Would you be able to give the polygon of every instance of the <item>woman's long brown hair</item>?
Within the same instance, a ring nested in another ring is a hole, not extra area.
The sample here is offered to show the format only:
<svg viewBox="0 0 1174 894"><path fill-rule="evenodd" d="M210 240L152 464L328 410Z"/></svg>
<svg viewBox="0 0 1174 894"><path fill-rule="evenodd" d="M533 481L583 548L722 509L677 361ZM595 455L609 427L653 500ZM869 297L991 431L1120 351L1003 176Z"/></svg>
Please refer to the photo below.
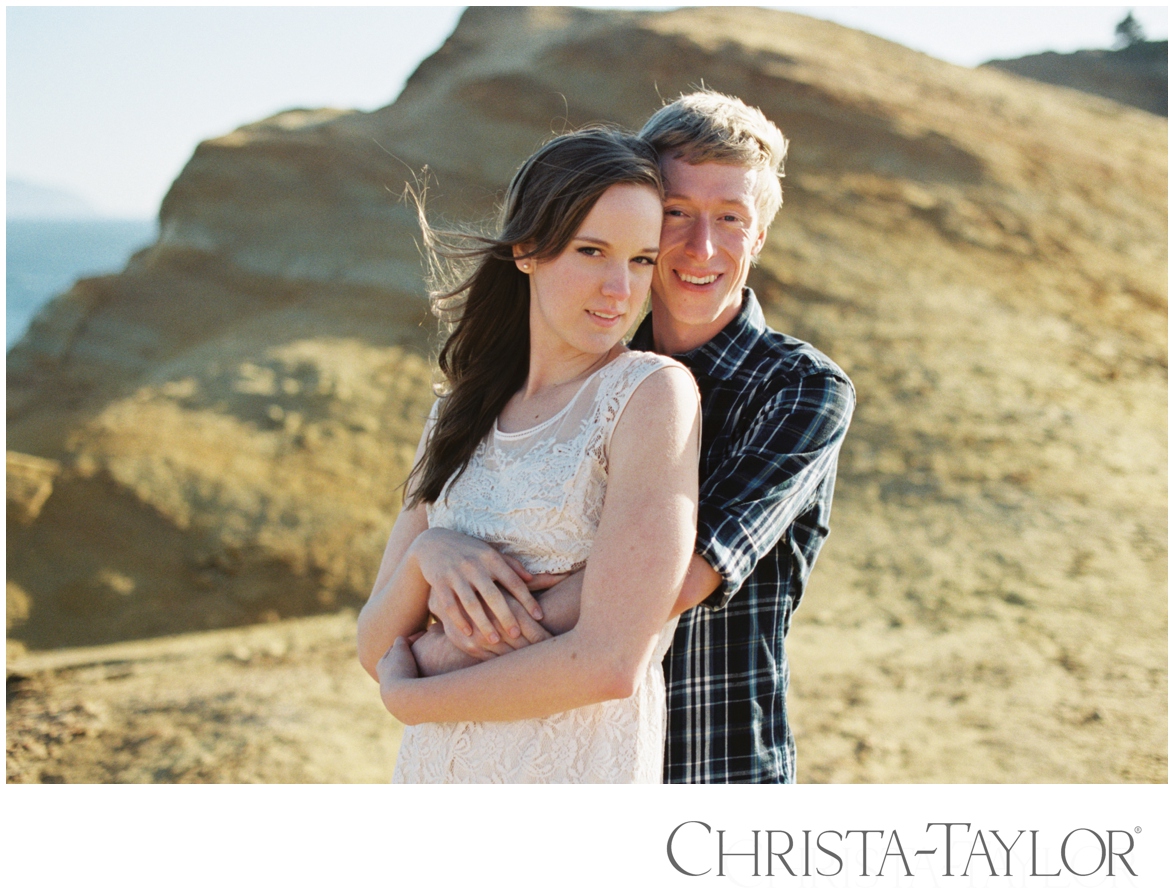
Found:
<svg viewBox="0 0 1174 894"><path fill-rule="evenodd" d="M443 320L457 320L437 359L447 388L422 458L409 478L406 506L436 502L448 481L461 474L511 397L524 385L529 363L529 279L515 265L518 258L550 259L565 250L602 193L618 184L644 185L664 195L656 154L637 136L611 128L590 127L553 138L523 163L511 181L504 201L498 237L436 232L426 223L421 202L417 209L434 281L439 284L430 294L434 312ZM452 274L456 266L473 270L467 275ZM515 245L524 250L515 258ZM447 271L450 285L442 283Z"/></svg>

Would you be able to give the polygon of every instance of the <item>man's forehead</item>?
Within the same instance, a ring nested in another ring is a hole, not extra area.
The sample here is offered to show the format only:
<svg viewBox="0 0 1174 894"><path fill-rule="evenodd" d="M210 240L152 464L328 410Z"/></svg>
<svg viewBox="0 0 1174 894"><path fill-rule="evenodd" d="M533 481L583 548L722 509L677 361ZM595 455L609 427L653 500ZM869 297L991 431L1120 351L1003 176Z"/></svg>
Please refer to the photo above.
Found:
<svg viewBox="0 0 1174 894"><path fill-rule="evenodd" d="M755 202L759 171L747 165L717 162L690 163L681 159L662 158L661 165L667 198L715 200L726 203L753 206Z"/></svg>

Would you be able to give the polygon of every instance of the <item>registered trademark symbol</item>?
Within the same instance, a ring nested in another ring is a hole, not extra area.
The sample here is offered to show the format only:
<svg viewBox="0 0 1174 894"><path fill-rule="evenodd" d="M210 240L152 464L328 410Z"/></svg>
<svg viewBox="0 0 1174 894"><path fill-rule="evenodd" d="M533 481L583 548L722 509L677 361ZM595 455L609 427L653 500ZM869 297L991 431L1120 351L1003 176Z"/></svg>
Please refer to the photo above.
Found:
<svg viewBox="0 0 1174 894"><path fill-rule="evenodd" d="M1139 826L1135 826L1134 828L1134 832L1136 833L1140 833L1143 829Z"/></svg>

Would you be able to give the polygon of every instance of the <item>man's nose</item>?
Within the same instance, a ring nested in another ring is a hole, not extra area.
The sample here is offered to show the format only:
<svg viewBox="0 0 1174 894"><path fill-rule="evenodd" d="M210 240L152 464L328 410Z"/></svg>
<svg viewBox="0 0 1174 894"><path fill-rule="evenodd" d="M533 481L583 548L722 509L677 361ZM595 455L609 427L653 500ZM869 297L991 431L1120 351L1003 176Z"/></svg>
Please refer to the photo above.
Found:
<svg viewBox="0 0 1174 894"><path fill-rule="evenodd" d="M697 219L691 225L685 245L686 252L690 257L700 260L707 260L713 256L714 252L712 237L712 229L709 222L703 219Z"/></svg>

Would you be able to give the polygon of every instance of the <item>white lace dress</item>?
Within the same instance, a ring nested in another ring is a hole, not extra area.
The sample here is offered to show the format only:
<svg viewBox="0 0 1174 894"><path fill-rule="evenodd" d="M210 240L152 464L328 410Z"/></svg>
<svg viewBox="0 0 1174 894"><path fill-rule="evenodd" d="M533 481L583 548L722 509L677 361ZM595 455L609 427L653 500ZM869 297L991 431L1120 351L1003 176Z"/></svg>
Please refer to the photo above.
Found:
<svg viewBox="0 0 1174 894"><path fill-rule="evenodd" d="M659 355L632 351L622 354L588 378L566 407L549 421L517 433L504 433L495 428L477 449L467 469L428 510L429 526L456 530L482 540L519 560L531 573L576 571L587 562L600 518L606 487L610 438L620 414L636 387L653 371L677 363ZM662 660L672 640L676 619L665 626L643 681L631 697L588 706L537 719L506 722L423 723L405 728L392 782L417 783L463 782L554 783L660 783L666 710Z"/></svg>

